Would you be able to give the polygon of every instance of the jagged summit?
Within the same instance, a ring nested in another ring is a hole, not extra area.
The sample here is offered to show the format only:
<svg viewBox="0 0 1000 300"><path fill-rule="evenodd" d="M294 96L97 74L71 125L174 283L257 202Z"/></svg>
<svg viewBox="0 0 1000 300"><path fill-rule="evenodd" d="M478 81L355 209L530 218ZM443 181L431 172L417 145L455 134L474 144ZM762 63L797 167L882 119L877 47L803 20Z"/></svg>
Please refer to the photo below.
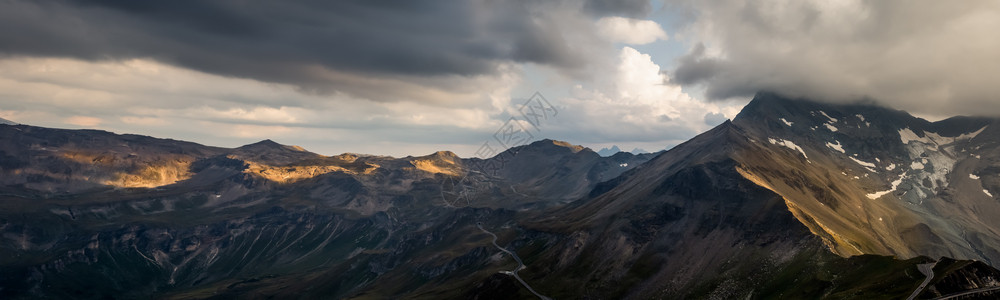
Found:
<svg viewBox="0 0 1000 300"><path fill-rule="evenodd" d="M521 149L531 149L535 148L542 149L551 149L553 146L567 149L574 153L576 153L584 150L588 150L590 149L579 145L575 145L568 142L556 140L546 139L548 138L533 142Z"/></svg>
<svg viewBox="0 0 1000 300"><path fill-rule="evenodd" d="M733 120L738 124L748 127L771 128L790 128L800 134L804 134L806 130L814 131L821 129L855 135L859 134L866 135L864 131L893 131L905 128L934 132L945 135L956 135L967 132L973 128L977 129L997 120L998 118L957 116L934 122L916 117L905 111L879 106L870 101L860 101L848 104L836 104L817 101L805 98L791 98L768 92L760 92L750 101ZM840 127L833 123L839 123L846 126Z"/></svg>
<svg viewBox="0 0 1000 300"><path fill-rule="evenodd" d="M622 152L620 148L616 145L612 145L612 147L608 148L603 148L596 152L600 155L606 157L614 155L620 152Z"/></svg>

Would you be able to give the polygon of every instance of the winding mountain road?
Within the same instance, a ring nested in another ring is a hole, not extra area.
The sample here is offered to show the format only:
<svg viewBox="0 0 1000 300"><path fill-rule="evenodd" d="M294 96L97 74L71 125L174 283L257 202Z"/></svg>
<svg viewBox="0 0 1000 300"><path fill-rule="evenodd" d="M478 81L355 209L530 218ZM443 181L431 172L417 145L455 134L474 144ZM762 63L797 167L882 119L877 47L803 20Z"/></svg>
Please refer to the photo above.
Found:
<svg viewBox="0 0 1000 300"><path fill-rule="evenodd" d="M926 279L916 288L906 300L912 300L916 298L926 287L933 278L934 276L933 268L936 264L936 262L932 263L928 263L922 264L917 265L918 269L921 273L926 275Z"/></svg>
<svg viewBox="0 0 1000 300"><path fill-rule="evenodd" d="M936 298L931 299L934 300L939 300L952 299L957 297L969 295L973 294L982 293L1000 290L1000 286L995 286L993 287L981 288L957 293L943 296Z"/></svg>
<svg viewBox="0 0 1000 300"><path fill-rule="evenodd" d="M543 300L552 300L552 298L542 295L536 291L517 274L517 272L525 268L525 266L522 261L517 254L502 247L497 244L498 237L493 233L483 228L481 222L477 222L477 227L482 231L492 236L492 244L496 247L501 251L509 255L514 258L518 265L514 270L510 271L499 271L501 273L512 276L517 280L531 292L538 297Z"/></svg>

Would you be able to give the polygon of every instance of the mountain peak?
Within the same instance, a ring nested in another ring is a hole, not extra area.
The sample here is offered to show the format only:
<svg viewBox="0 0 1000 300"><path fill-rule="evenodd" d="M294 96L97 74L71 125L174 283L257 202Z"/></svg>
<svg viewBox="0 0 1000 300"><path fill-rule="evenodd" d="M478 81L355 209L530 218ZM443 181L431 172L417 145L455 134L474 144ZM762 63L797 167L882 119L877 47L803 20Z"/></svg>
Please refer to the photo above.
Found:
<svg viewBox="0 0 1000 300"><path fill-rule="evenodd" d="M240 148L248 148L267 147L282 147L284 146L270 139L266 139L255 143L249 144L239 147Z"/></svg>
<svg viewBox="0 0 1000 300"><path fill-rule="evenodd" d="M432 154L432 155L436 157L447 158L456 158L459 156L458 155L451 151L444 150L446 151L438 151Z"/></svg>
<svg viewBox="0 0 1000 300"><path fill-rule="evenodd" d="M242 146L234 149L236 154L243 159L259 162L266 162L272 164L286 164L307 159L312 159L320 156L320 155L310 152L299 146L283 145L268 139L255 143Z"/></svg>
<svg viewBox="0 0 1000 300"><path fill-rule="evenodd" d="M631 151L629 151L633 154L637 154L635 155L642 154L650 153L650 152L644 149L643 149L636 147ZM728 119L727 120L728 122Z"/></svg>
<svg viewBox="0 0 1000 300"><path fill-rule="evenodd" d="M266 139L261 141L254 143L241 146L235 149L247 151L257 151L280 150L286 151L305 152L309 152L303 148L299 146L291 145L285 145L281 144L269 139Z"/></svg>
<svg viewBox="0 0 1000 300"><path fill-rule="evenodd" d="M783 132L790 130L801 135L811 135L815 133L841 133L866 135L878 131L896 130L907 127L923 129L928 127L930 123L925 120L914 117L904 111L879 106L869 100L861 100L850 103L837 104L824 102L806 98L793 98L767 92L759 92L754 98L733 120L738 125L756 130ZM844 129L851 132L837 132Z"/></svg>
<svg viewBox="0 0 1000 300"><path fill-rule="evenodd" d="M603 148L596 152L601 156L606 157L611 156L617 153L621 152L621 149L616 145L614 145L610 148Z"/></svg>
<svg viewBox="0 0 1000 300"><path fill-rule="evenodd" d="M588 148L578 145L574 145L570 143L563 141L548 139L544 139L539 141L534 142L526 146L523 146L522 149L529 149L538 148L540 149L556 147L562 148L566 148L572 152L576 153Z"/></svg>

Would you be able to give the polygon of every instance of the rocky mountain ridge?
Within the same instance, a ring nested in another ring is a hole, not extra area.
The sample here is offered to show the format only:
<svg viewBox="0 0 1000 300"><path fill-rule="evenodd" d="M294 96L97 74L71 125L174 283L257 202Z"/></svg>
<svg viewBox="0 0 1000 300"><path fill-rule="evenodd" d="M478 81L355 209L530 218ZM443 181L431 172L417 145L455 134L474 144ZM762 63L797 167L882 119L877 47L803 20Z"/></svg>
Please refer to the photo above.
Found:
<svg viewBox="0 0 1000 300"><path fill-rule="evenodd" d="M761 93L737 117L666 152L640 155L620 153L605 158L586 148L548 139L512 148L488 159L464 159L446 150L423 156L398 158L349 154L324 156L268 140L233 149L208 147L192 143L94 131L0 125L0 295L4 298L304 298L519 299L543 295L554 299L741 298L827 298L850 299L934 297L996 286L997 200L990 195L1000 191L1000 127L995 119L955 118L933 123L872 105L834 105ZM922 288L928 266L933 274ZM516 261L498 246L518 255Z"/></svg>

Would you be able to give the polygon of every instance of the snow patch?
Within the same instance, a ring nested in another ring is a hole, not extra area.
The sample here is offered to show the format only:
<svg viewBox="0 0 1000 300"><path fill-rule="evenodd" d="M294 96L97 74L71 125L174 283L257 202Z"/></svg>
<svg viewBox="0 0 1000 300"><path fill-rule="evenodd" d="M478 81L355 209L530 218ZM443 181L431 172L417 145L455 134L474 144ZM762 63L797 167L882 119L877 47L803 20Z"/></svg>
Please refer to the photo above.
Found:
<svg viewBox="0 0 1000 300"><path fill-rule="evenodd" d="M901 142L904 144L908 144L912 141L930 142L928 139L919 137L916 133L911 130L907 127L899 130L898 132L900 136Z"/></svg>
<svg viewBox="0 0 1000 300"><path fill-rule="evenodd" d="M984 131L987 126L985 126L975 131L962 134L955 137L946 137L933 132L922 131L924 137L917 136L917 133L908 128L898 130L902 144L908 144L911 142L915 141L930 145L939 146L951 144L957 141L966 140L974 138Z"/></svg>
<svg viewBox="0 0 1000 300"><path fill-rule="evenodd" d="M818 112L827 118L832 122L838 122L838 119L831 117L823 111L820 111Z"/></svg>
<svg viewBox="0 0 1000 300"><path fill-rule="evenodd" d="M859 118L860 121L865 122L865 120L864 116L860 114L858 114L854 115L858 118Z"/></svg>
<svg viewBox="0 0 1000 300"><path fill-rule="evenodd" d="M983 189L983 192L990 197L994 197L987 189Z"/></svg>
<svg viewBox="0 0 1000 300"><path fill-rule="evenodd" d="M892 182L891 183L891 189L885 191L881 191L873 193L867 194L866 196L870 199L874 200L879 198L896 190L898 186L902 183L904 176L900 174L900 177L896 180Z"/></svg>
<svg viewBox="0 0 1000 300"><path fill-rule="evenodd" d="M779 120L780 120L788 126L791 127L793 124L793 122L788 121L784 118L779 118Z"/></svg>
<svg viewBox="0 0 1000 300"><path fill-rule="evenodd" d="M914 161L916 162L912 162L910 168L916 170L921 170L925 167L924 166L921 162L918 162Z"/></svg>
<svg viewBox="0 0 1000 300"><path fill-rule="evenodd" d="M839 141L835 140L833 141L837 143L835 144L827 142L826 145L828 147L839 152L846 154L846 153Z"/></svg>
<svg viewBox="0 0 1000 300"><path fill-rule="evenodd" d="M984 131L988 125L983 127L976 131L960 135L957 137L955 137L955 140L961 140L970 139L974 138Z"/></svg>
<svg viewBox="0 0 1000 300"><path fill-rule="evenodd" d="M975 180L981 179L980 178L980 177L974 174L969 174L969 178Z"/></svg>
<svg viewBox="0 0 1000 300"><path fill-rule="evenodd" d="M627 167L628 165L628 163L623 163L618 166L622 167Z"/></svg>
<svg viewBox="0 0 1000 300"><path fill-rule="evenodd" d="M774 144L786 147L790 149L795 150L802 154L807 160L808 158L806 154L803 149L791 141L782 139L767 138L771 144Z"/></svg>
<svg viewBox="0 0 1000 300"><path fill-rule="evenodd" d="M865 167L870 168L875 168L876 166L875 164L868 162L862 161L853 157L848 156L850 157L849 158L858 164Z"/></svg>
<svg viewBox="0 0 1000 300"><path fill-rule="evenodd" d="M837 132L838 130L838 128L834 126L829 123L824 123L824 126L829 130L833 132Z"/></svg>
<svg viewBox="0 0 1000 300"><path fill-rule="evenodd" d="M896 167L897 166L893 163L890 163L889 165L884 168L888 171L891 171L895 169Z"/></svg>

